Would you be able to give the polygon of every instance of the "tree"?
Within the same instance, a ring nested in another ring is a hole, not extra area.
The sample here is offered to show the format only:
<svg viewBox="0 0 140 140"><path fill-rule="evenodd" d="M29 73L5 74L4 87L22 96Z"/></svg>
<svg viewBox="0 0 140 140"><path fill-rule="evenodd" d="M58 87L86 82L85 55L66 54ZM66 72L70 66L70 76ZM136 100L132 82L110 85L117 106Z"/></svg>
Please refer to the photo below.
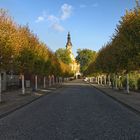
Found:
<svg viewBox="0 0 140 140"><path fill-rule="evenodd" d="M118 73L125 73L127 76L127 90L129 94L129 88L128 73L135 70L139 70L140 62L140 41L139 37L140 33L140 7L138 1L137 2L137 6L133 9L135 10L126 11L126 13L121 19L119 22L119 25L117 25L116 31L112 38L111 42L104 46L99 52L97 57L95 61L88 69L92 69L94 65L94 70L91 72L91 70L88 70L88 71L92 73L92 72L111 73L117 74Z"/></svg>
<svg viewBox="0 0 140 140"><path fill-rule="evenodd" d="M56 50L55 54L58 59L62 61L62 62L66 64L70 64L71 62L70 54L69 54L68 50L63 48L58 48L60 49Z"/></svg>
<svg viewBox="0 0 140 140"><path fill-rule="evenodd" d="M9 62L11 62L11 58L14 54L14 46L15 48L14 42L13 44L15 38L16 38L17 29L17 25L13 22L10 16L9 16L7 11L3 9L0 9L0 55L2 63L0 64L0 68L2 69L9 70L10 68Z"/></svg>
<svg viewBox="0 0 140 140"><path fill-rule="evenodd" d="M22 79L22 88L23 94L25 93L24 82L24 75L27 76L25 75L35 76L37 80L37 76L45 77L46 76L52 75L61 76L66 74L64 73L70 73L70 70L68 65L71 61L69 54L67 50L62 50L60 49L57 54L61 54L57 58L55 54L51 51L48 48L44 43L40 42L37 36L29 29L28 25L24 26L21 26L15 23L11 17L9 16L7 11L3 9L0 9L0 73L2 69L3 70L7 72L11 71L11 70L21 75ZM0 78L0 94L1 92L1 76ZM64 65L62 61L66 62L65 63Z"/></svg>
<svg viewBox="0 0 140 140"><path fill-rule="evenodd" d="M80 68L82 73L84 73L88 67L91 62L95 60L96 56L96 52L92 50L88 49L82 49L84 50L78 49L77 52L78 56L77 54L76 59L80 64Z"/></svg>

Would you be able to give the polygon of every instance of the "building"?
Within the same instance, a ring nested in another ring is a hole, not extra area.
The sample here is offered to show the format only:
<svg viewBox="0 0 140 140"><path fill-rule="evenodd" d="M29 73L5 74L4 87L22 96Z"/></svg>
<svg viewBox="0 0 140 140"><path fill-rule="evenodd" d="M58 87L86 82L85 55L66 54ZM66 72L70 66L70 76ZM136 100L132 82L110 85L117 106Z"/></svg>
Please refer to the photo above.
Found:
<svg viewBox="0 0 140 140"><path fill-rule="evenodd" d="M69 31L68 34L67 39L66 48L68 51L72 62L70 64L71 71L73 72L75 77L78 78L80 75L81 77L80 69L80 65L76 60L72 52L72 46L71 39Z"/></svg>

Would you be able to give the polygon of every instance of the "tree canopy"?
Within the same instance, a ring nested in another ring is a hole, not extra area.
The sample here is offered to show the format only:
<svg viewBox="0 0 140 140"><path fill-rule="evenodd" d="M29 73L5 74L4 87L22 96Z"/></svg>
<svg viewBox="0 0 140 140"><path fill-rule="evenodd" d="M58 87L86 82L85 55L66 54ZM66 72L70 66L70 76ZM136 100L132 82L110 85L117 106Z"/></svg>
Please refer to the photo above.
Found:
<svg viewBox="0 0 140 140"><path fill-rule="evenodd" d="M93 62L92 63L88 69L88 72L91 73L97 72L108 73L127 73L134 70L139 70L140 66L140 7L138 1L137 4L135 8L129 11L127 10L124 16L122 17L117 26L115 32L112 37L110 42L108 43L104 46L102 48L98 53L98 55L95 61ZM93 70L91 72L91 69L95 69Z"/></svg>
<svg viewBox="0 0 140 140"><path fill-rule="evenodd" d="M2 9L0 9L0 70L4 70L8 71L13 70L20 74L28 73L33 74L43 75L47 75L51 74L56 75L67 75L71 74L71 72L68 65L67 64L63 64L64 62L63 61L58 59L52 51L48 48L46 44L42 43L36 35L29 29L28 25L24 26L21 26L15 23L6 10Z"/></svg>
<svg viewBox="0 0 140 140"><path fill-rule="evenodd" d="M68 50L64 48L58 48L60 49L56 50L55 54L58 59L62 61L62 62L66 64L70 64L71 62L71 60L70 55Z"/></svg>
<svg viewBox="0 0 140 140"><path fill-rule="evenodd" d="M76 59L80 64L80 69L82 73L84 73L88 67L90 63L94 61L96 57L96 52L92 50L88 49L81 49L83 50L79 49L77 51L78 56L77 54Z"/></svg>

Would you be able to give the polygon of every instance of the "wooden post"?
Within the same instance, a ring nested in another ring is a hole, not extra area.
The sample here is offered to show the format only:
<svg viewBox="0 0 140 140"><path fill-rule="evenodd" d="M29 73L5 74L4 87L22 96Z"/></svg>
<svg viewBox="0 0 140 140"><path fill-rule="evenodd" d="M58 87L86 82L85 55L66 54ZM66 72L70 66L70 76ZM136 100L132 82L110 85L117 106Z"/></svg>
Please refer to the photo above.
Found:
<svg viewBox="0 0 140 140"><path fill-rule="evenodd" d="M115 73L115 89L118 89L117 84L117 75Z"/></svg>
<svg viewBox="0 0 140 140"><path fill-rule="evenodd" d="M51 76L49 74L49 86L51 86Z"/></svg>
<svg viewBox="0 0 140 140"><path fill-rule="evenodd" d="M52 80L54 86L55 84L54 75L52 75L53 82Z"/></svg>
<svg viewBox="0 0 140 140"><path fill-rule="evenodd" d="M1 71L0 73L0 102L2 102L2 82L1 75Z"/></svg>
<svg viewBox="0 0 140 140"><path fill-rule="evenodd" d="M113 90L115 86L115 74L113 74Z"/></svg>
<svg viewBox="0 0 140 140"><path fill-rule="evenodd" d="M44 88L46 88L46 77L44 77Z"/></svg>
<svg viewBox="0 0 140 140"><path fill-rule="evenodd" d="M35 89L36 91L38 87L37 80L37 74L35 77Z"/></svg>
<svg viewBox="0 0 140 140"><path fill-rule="evenodd" d="M22 94L25 94L25 87L24 80L25 82L24 75L24 74L21 75L22 81Z"/></svg>
<svg viewBox="0 0 140 140"><path fill-rule="evenodd" d="M58 78L56 76L56 84L58 84Z"/></svg>
<svg viewBox="0 0 140 140"><path fill-rule="evenodd" d="M97 80L98 86L99 84L99 77L98 75Z"/></svg>
<svg viewBox="0 0 140 140"><path fill-rule="evenodd" d="M126 87L128 95L130 91L129 90L129 74L127 72L126 77L126 83L127 81L126 86L128 87Z"/></svg>
<svg viewBox="0 0 140 140"><path fill-rule="evenodd" d="M105 74L104 79L104 84L105 86L107 82L106 81L107 79Z"/></svg>
<svg viewBox="0 0 140 140"><path fill-rule="evenodd" d="M101 77L101 86L102 84L102 75Z"/></svg>
<svg viewBox="0 0 140 140"><path fill-rule="evenodd" d="M111 84L110 75L108 75L108 84L110 87Z"/></svg>

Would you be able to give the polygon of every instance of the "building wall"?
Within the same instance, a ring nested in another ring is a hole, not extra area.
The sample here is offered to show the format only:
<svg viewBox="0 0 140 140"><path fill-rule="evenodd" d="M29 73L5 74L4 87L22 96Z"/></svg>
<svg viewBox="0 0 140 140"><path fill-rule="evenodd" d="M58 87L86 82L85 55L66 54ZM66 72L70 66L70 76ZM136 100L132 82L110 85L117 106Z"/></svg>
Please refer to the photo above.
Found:
<svg viewBox="0 0 140 140"><path fill-rule="evenodd" d="M72 46L70 34L69 32L68 34L66 46L66 48L69 52L70 57L72 61L72 63L70 65L72 71L75 75L76 77L77 73L80 74L80 64L76 62L76 60L72 52Z"/></svg>

